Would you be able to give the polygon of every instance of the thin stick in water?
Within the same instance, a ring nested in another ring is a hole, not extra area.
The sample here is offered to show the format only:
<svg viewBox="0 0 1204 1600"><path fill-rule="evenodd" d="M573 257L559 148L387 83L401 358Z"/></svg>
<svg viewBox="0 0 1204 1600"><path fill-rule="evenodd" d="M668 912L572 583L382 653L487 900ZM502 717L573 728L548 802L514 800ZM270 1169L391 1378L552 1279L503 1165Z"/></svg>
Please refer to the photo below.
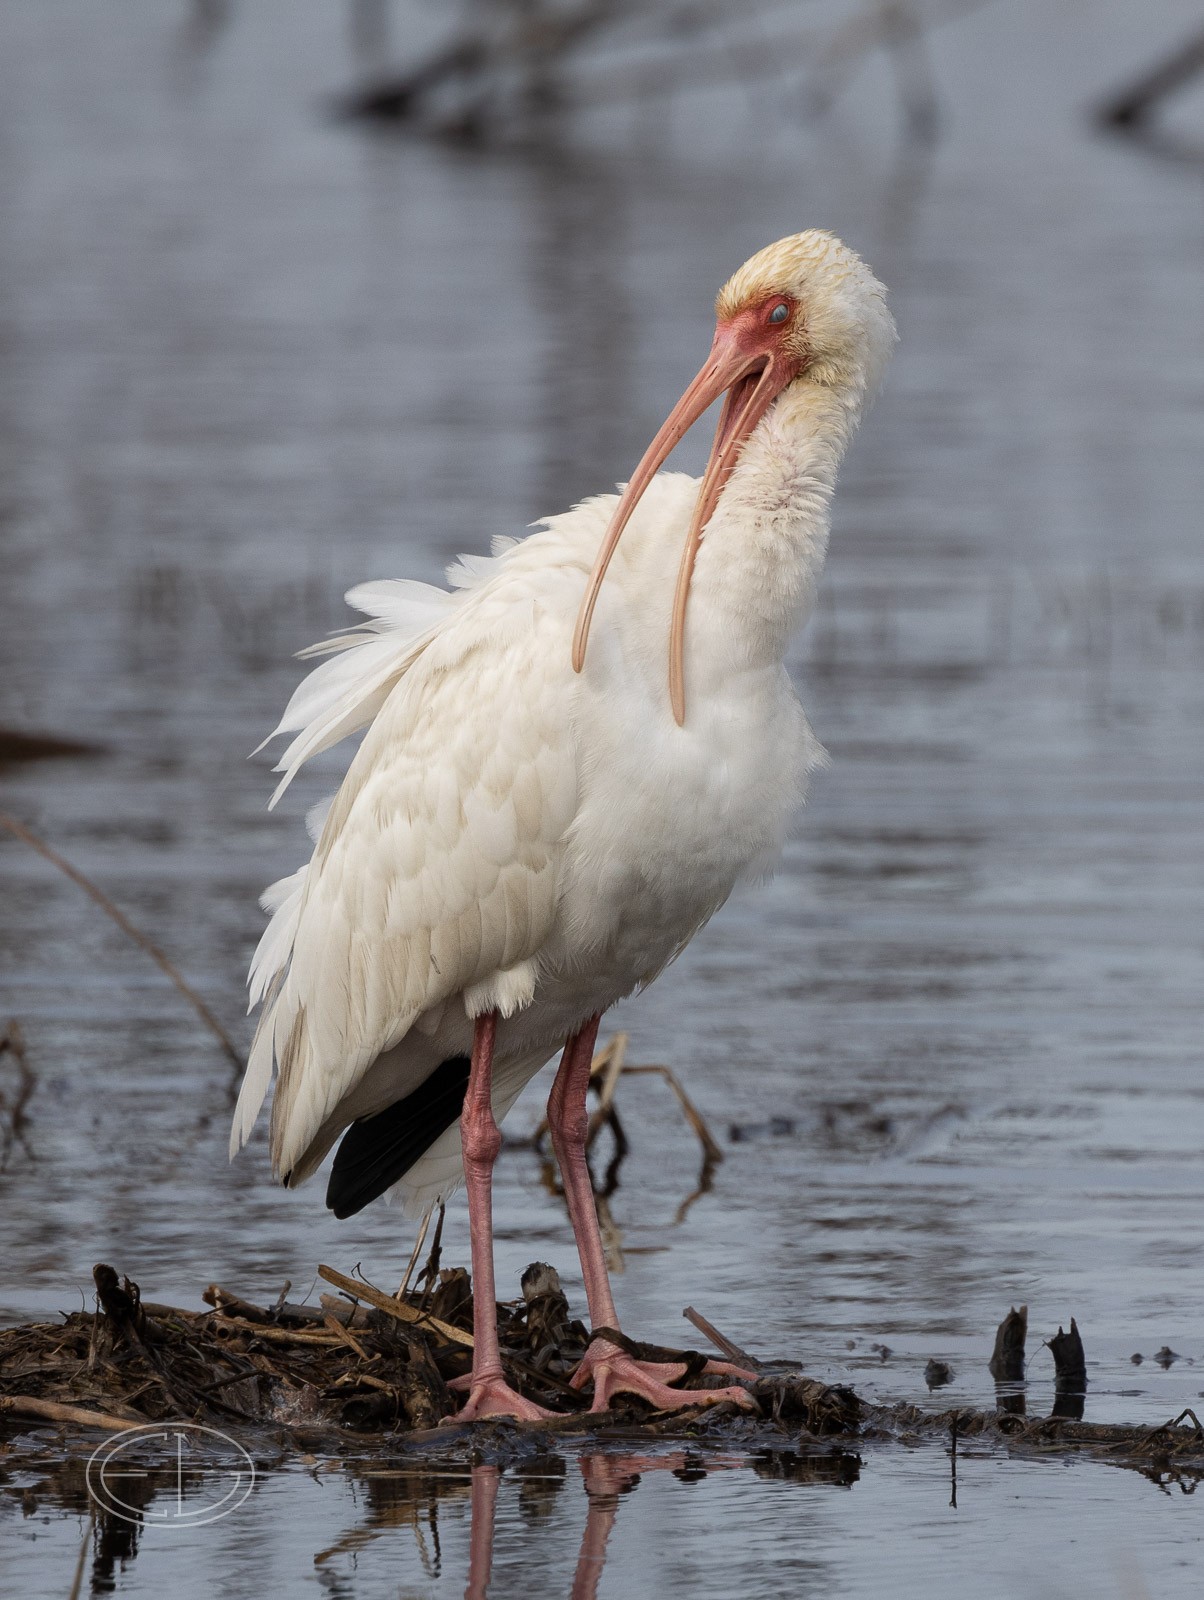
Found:
<svg viewBox="0 0 1204 1600"><path fill-rule="evenodd" d="M55 866L82 889L116 923L118 927L156 963L193 1007L201 1019L217 1039L233 1065L241 1071L244 1061L219 1022L202 999L190 986L167 956L144 934L140 931L103 891L82 872L22 823L7 813L0 812L0 824Z"/></svg>
<svg viewBox="0 0 1204 1600"><path fill-rule="evenodd" d="M719 1332L710 1321L692 1307L686 1307L682 1315L688 1320L723 1354L734 1363L758 1371L762 1364L734 1342Z"/></svg>

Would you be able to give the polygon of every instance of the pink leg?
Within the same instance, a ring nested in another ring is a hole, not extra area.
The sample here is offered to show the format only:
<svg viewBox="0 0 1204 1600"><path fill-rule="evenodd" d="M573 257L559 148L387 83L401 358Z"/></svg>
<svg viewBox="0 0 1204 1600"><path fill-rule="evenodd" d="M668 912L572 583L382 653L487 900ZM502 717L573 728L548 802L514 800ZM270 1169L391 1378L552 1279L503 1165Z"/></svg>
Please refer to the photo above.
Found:
<svg viewBox="0 0 1204 1600"><path fill-rule="evenodd" d="M606 1548L617 1514L619 1493L631 1484L635 1472L625 1469L622 1462L612 1463L612 1459L600 1454L582 1457L579 1462L588 1498L587 1519L569 1600L595 1600L606 1557Z"/></svg>
<svg viewBox="0 0 1204 1600"><path fill-rule="evenodd" d="M532 1421L552 1414L518 1394L505 1382L497 1333L492 1224L492 1170L501 1142L491 1105L492 1058L497 1025L496 1011L476 1019L469 1083L461 1115L461 1133L470 1227L473 1294L474 1363L467 1379L454 1380L452 1387L468 1387L468 1397L458 1416L462 1421L504 1415Z"/></svg>
<svg viewBox="0 0 1204 1600"><path fill-rule="evenodd" d="M495 1527L496 1505L501 1474L498 1466L484 1465L472 1468L471 1485L471 1520L469 1577L464 1600L487 1600L491 1571Z"/></svg>
<svg viewBox="0 0 1204 1600"><path fill-rule="evenodd" d="M548 1103L549 1130L564 1183L566 1199L581 1262L592 1327L618 1328L585 1152L588 1123L587 1096L590 1070L600 1016L594 1016L567 1043ZM660 1409L676 1409L693 1404L730 1400L756 1408L746 1391L737 1387L689 1392L667 1386L685 1374L684 1364L637 1361L606 1340L593 1340L572 1379L573 1386L579 1388L592 1380L594 1388L593 1411L605 1410L615 1392L638 1393ZM756 1375L723 1364L708 1363L706 1370L751 1378Z"/></svg>

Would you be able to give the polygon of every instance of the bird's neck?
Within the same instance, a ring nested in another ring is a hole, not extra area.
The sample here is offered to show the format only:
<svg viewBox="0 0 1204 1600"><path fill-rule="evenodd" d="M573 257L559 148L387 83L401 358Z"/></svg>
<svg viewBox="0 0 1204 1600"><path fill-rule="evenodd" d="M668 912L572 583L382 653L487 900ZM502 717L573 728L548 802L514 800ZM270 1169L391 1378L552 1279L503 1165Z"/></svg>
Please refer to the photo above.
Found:
<svg viewBox="0 0 1204 1600"><path fill-rule="evenodd" d="M690 595L687 649L699 673L720 676L736 668L761 668L782 662L790 635L810 614L827 547L830 507L838 466L860 415L863 393L853 386L834 388L800 380L786 389L750 437L702 540Z"/></svg>

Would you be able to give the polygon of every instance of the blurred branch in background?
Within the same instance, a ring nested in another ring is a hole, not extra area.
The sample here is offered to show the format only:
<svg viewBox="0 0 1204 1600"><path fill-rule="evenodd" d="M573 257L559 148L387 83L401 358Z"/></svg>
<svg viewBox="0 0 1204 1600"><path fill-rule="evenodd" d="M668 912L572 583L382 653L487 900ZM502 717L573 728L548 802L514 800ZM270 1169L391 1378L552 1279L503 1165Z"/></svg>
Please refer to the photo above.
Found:
<svg viewBox="0 0 1204 1600"><path fill-rule="evenodd" d="M1153 117L1166 101L1194 80L1204 77L1204 30L1201 30L1122 88L1109 95L1097 108L1096 117L1100 126L1135 137L1157 153L1204 165L1204 146L1194 145L1153 125Z"/></svg>
<svg viewBox="0 0 1204 1600"><path fill-rule="evenodd" d="M1204 31L1201 31L1130 84L1107 99L1099 109L1098 115L1101 122L1114 127L1131 129L1147 121L1152 111L1170 95L1204 72Z"/></svg>
<svg viewBox="0 0 1204 1600"><path fill-rule="evenodd" d="M784 119L810 121L830 110L864 61L878 51L886 54L897 82L902 130L915 141L932 142L938 129L938 96L925 42L928 30L986 5L987 0L871 0L836 22L812 0L748 0L737 8L718 0L584 0L572 6L539 0L474 0L458 33L415 63L366 83L343 98L338 109L348 116L409 125L427 133L498 142L547 133L552 122L593 107L664 101L674 94L716 86L742 86Z"/></svg>

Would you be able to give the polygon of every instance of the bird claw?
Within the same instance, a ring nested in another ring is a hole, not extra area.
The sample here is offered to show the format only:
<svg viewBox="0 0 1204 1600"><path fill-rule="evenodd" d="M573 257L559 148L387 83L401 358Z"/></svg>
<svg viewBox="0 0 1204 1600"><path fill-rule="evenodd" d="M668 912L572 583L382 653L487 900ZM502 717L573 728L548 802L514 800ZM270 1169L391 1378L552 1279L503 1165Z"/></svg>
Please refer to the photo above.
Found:
<svg viewBox="0 0 1204 1600"><path fill-rule="evenodd" d="M757 1409L756 1403L746 1390L732 1386L719 1389L685 1390L669 1387L671 1383L683 1377L688 1369L685 1363L664 1363L638 1360L603 1339L596 1339L589 1346L569 1384L577 1390L592 1380L594 1391L591 1412L605 1411L616 1393L634 1394L647 1400L658 1410L676 1410L695 1405L730 1401L749 1409ZM743 1376L743 1370L726 1363L710 1363L703 1370Z"/></svg>
<svg viewBox="0 0 1204 1600"><path fill-rule="evenodd" d="M512 1417L522 1421L535 1421L551 1418L554 1414L515 1392L500 1374L485 1375L475 1378L471 1373L449 1382L448 1387L453 1390L468 1390L468 1397L456 1417L457 1421L481 1420L494 1417Z"/></svg>

